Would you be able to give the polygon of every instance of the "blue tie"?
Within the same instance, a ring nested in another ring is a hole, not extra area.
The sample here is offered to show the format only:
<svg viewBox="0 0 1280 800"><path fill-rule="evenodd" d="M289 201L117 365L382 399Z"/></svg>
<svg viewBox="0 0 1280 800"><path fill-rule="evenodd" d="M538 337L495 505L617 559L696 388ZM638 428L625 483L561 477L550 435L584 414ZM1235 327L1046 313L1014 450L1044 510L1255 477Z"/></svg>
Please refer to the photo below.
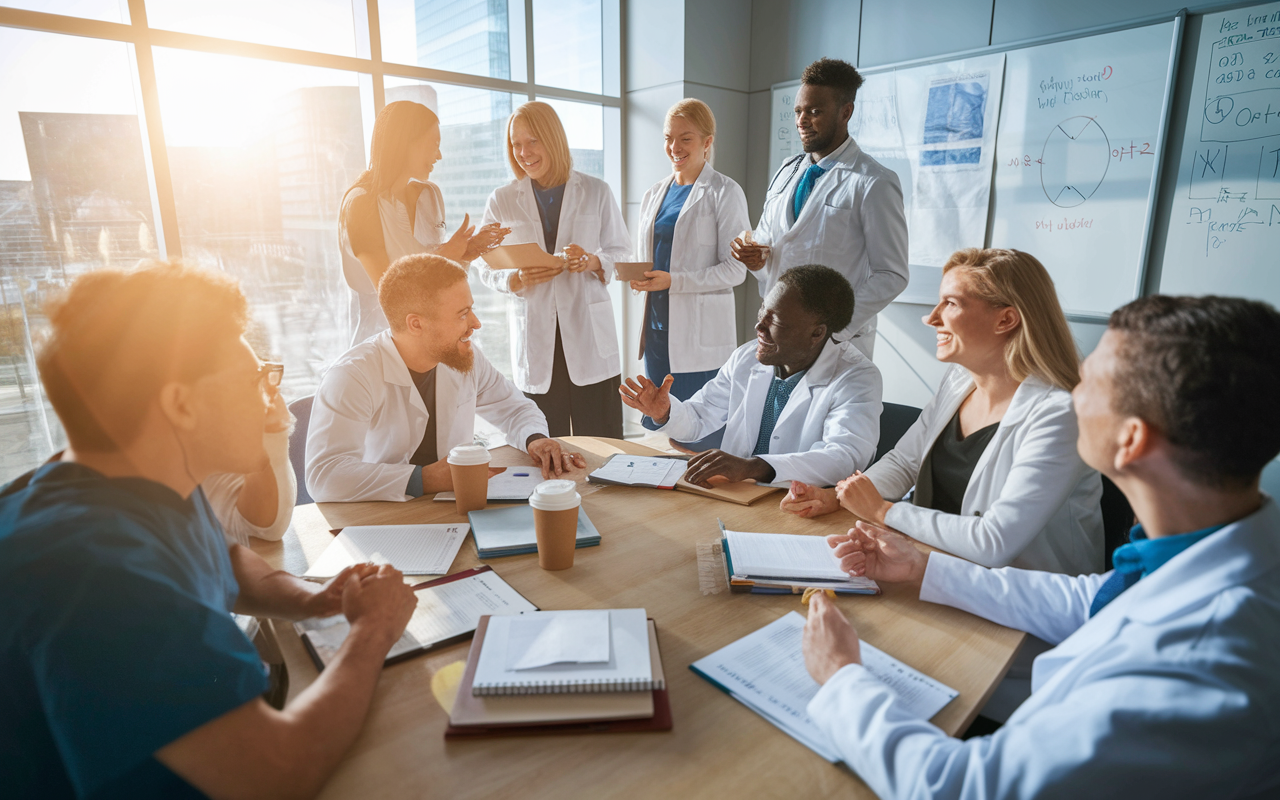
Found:
<svg viewBox="0 0 1280 800"><path fill-rule="evenodd" d="M785 407L793 390L798 382L798 373L790 379L784 380L774 376L765 402L757 442L752 455L768 454L770 439L778 418Z"/></svg>
<svg viewBox="0 0 1280 800"><path fill-rule="evenodd" d="M798 219L806 201L816 183L827 170L813 163L807 169L796 188L793 200L793 220Z"/></svg>

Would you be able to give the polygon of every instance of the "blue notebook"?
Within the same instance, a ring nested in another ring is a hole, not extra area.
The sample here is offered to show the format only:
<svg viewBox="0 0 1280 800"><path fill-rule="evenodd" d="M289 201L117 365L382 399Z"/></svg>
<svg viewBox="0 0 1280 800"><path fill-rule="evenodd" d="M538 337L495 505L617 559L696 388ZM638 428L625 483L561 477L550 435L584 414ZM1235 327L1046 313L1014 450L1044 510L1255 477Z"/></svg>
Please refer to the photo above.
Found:
<svg viewBox="0 0 1280 800"><path fill-rule="evenodd" d="M537 549L533 510L530 506L524 504L469 512L468 516L478 555L481 559L536 553ZM601 535L580 507L579 512L576 548L600 545Z"/></svg>

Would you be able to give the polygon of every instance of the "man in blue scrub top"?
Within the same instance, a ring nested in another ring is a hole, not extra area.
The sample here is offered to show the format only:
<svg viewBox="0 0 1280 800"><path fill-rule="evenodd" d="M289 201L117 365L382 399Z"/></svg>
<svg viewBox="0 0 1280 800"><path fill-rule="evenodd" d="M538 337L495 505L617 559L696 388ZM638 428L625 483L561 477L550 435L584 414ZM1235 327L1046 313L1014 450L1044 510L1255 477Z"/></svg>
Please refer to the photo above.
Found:
<svg viewBox="0 0 1280 800"><path fill-rule="evenodd" d="M858 636L833 603L820 595L809 613L803 645L807 669L821 686L807 710L849 766L882 798L1108 798L1159 797L1280 798L1280 507L1258 489L1261 471L1280 451L1280 313L1267 304L1235 298L1152 296L1113 312L1108 330L1082 368L1082 381L1073 392L1082 458L1121 487L1141 523L1114 555L1115 570L1104 575L1068 576L1015 569L987 569L938 552L925 555L899 534L859 523L849 536L829 537L845 570L881 581L915 583L923 600L955 606L1057 644L1034 661L1031 696L994 735L959 741L906 711L891 692L861 666Z"/></svg>
<svg viewBox="0 0 1280 800"><path fill-rule="evenodd" d="M264 368L242 337L248 317L245 299L231 278L177 265L151 264L129 273L108 269L82 276L50 311L52 336L38 358L42 382L68 436L68 450L0 490L0 753L4 796L51 798L74 797L290 796L315 793L359 731L385 656L413 613L414 598L398 571L366 565L349 570L322 588L271 570L244 546L228 546L199 484L212 473L252 473L268 463L262 437L271 395ZM345 612L353 628L336 661L282 714L260 698L267 684L256 650L230 617L232 611L287 618Z"/></svg>

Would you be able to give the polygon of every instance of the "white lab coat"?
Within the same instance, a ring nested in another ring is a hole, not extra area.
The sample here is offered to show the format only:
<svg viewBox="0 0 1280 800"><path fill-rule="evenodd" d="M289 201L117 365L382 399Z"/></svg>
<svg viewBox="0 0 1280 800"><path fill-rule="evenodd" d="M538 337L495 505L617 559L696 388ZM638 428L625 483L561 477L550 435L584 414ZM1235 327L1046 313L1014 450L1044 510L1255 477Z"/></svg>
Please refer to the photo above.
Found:
<svg viewBox="0 0 1280 800"><path fill-rule="evenodd" d="M747 268L731 256L731 242L750 226L745 193L735 181L717 172L707 163L695 180L677 219L671 246L669 304L669 356L672 373L700 372L719 369L737 347L736 309L733 288L745 280ZM653 261L653 222L673 180L673 173L647 190L640 207L640 226L637 236L637 261ZM641 320L642 330L648 320Z"/></svg>
<svg viewBox="0 0 1280 800"><path fill-rule="evenodd" d="M762 296L766 296L779 276L789 268L809 264L827 265L847 277L856 294L852 321L836 338L850 339L870 358L874 345L876 315L906 288L908 281L908 238L902 191L897 175L863 152L850 137L842 149L830 155L832 167L817 180L797 220L791 219L794 191L811 161L806 153L787 161L771 181L760 220L754 233L755 242L771 246L766 265L756 272Z"/></svg>
<svg viewBox="0 0 1280 800"><path fill-rule="evenodd" d="M415 468L409 461L425 434L428 418L426 407L388 330L350 349L327 371L315 396L306 445L306 486L315 501L402 501L410 499L405 490ZM473 370L464 374L440 364L436 375L437 455L443 460L454 446L473 443L476 413L505 432L509 443L523 450L530 434L548 434L545 416L476 349Z"/></svg>
<svg viewBox="0 0 1280 800"><path fill-rule="evenodd" d="M277 511L273 523L264 527L258 526L246 519L238 509L239 498L245 482L245 475L234 473L212 474L201 484L210 505L222 526L227 543L250 546L250 537L273 541L282 539L289 526L297 497L296 475L289 457L289 430L264 434L264 443L277 488Z"/></svg>
<svg viewBox="0 0 1280 800"><path fill-rule="evenodd" d="M884 498L896 502L884 519L887 525L927 544L989 567L1013 566L1071 574L1098 572L1103 568L1104 538L1100 507L1101 481L1098 473L1082 462L1076 448L1078 427L1069 393L1030 376L1019 386L997 430L976 465L963 498L959 516L898 501L915 485L923 459L975 384L967 370L953 364L945 374L939 390L898 444L866 473Z"/></svg>
<svg viewBox="0 0 1280 800"><path fill-rule="evenodd" d="M871 462L876 449L882 405L882 381L878 368L851 344L828 341L814 364L801 377L775 425L767 454L760 456L775 469L774 485L786 485L793 480L828 487ZM757 362L755 340L738 348L714 378L686 402L672 396L669 422L657 430L671 438L684 441L695 441L725 427L721 450L737 457L752 457L759 435L764 406L775 369Z"/></svg>
<svg viewBox="0 0 1280 800"><path fill-rule="evenodd" d="M556 243L546 243L531 181L527 176L494 190L488 199L482 224L497 222L512 229L503 244L535 243L550 252L574 243L599 257L605 278L603 285L595 273L562 273L550 281L527 288L516 294L510 293L509 282L512 271L481 268L481 278L487 286L511 296L510 308L512 359L516 385L524 392L543 395L550 389L557 323L570 378L576 386L592 385L622 373L612 302L606 286L614 277L614 262L626 259L632 249L620 209L605 181L572 170L564 192Z"/></svg>
<svg viewBox="0 0 1280 800"><path fill-rule="evenodd" d="M414 223L411 230L407 208L400 200L389 195L383 195L377 198L388 264L405 255L434 252L447 237L443 198L438 185L425 181L415 206ZM375 334L388 329L388 323L379 302L377 291L364 267L354 253L346 228L340 226L339 236L344 278L352 293L350 313L353 330L350 345L354 346ZM365 193L361 188L351 192L347 202Z"/></svg>
<svg viewBox="0 0 1280 800"><path fill-rule="evenodd" d="M1090 619L1089 608L1106 575L1068 576L1014 569L989 570L939 553L931 555L920 595L1059 644L1036 659L1032 679L1033 693L994 735L962 741L907 713L888 688L859 665L847 665L823 686L807 707L812 720L827 733L843 759L882 798L1071 798L1272 798L1280 796L1280 682L1275 675L1280 649L1280 511L1269 497L1259 511L1199 541L1127 590Z"/></svg>

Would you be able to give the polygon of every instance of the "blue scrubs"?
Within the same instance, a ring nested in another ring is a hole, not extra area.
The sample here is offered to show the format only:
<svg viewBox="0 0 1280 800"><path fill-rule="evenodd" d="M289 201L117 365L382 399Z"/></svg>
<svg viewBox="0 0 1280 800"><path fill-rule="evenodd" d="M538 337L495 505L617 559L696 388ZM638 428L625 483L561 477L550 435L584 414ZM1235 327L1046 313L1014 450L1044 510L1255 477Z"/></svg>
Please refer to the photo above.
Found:
<svg viewBox="0 0 1280 800"><path fill-rule="evenodd" d="M648 292L646 303L646 324L644 358L647 377L659 385L669 373L675 378L670 393L682 401L690 398L717 374L718 370L683 373L671 373L669 353L669 290ZM655 217L653 235L653 267L655 271L670 272L671 253L675 227L681 210L692 188L692 184L682 186L672 181ZM719 447L723 436L723 429L699 441L683 444L690 449L699 451ZM658 427L650 418L644 417L641 424L652 431Z"/></svg>
<svg viewBox="0 0 1280 800"><path fill-rule="evenodd" d="M49 463L0 489L0 666L0 774L13 796L51 798L99 796L180 797L199 793L154 759L151 754L187 733L261 695L269 684L255 648L230 616L239 591L222 531L201 489L186 500L159 483L139 478L108 478L78 463Z"/></svg>

